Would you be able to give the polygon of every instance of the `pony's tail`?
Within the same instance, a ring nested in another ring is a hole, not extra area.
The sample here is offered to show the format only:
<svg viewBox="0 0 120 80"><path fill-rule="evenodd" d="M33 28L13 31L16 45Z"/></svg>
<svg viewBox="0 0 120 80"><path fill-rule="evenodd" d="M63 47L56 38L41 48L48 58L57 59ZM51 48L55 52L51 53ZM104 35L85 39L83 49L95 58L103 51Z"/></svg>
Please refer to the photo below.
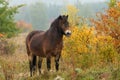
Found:
<svg viewBox="0 0 120 80"><path fill-rule="evenodd" d="M26 39L26 46L27 54L30 55L30 52L28 44L29 43L28 36Z"/></svg>

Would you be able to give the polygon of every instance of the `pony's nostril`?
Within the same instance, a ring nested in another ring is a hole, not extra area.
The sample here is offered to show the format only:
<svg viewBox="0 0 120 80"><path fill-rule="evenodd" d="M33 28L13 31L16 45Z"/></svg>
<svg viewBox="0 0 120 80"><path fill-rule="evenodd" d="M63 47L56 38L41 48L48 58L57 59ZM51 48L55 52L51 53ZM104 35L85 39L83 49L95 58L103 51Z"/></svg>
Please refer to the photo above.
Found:
<svg viewBox="0 0 120 80"><path fill-rule="evenodd" d="M71 31L70 30L66 30L65 33L66 36L70 36L71 35Z"/></svg>
<svg viewBox="0 0 120 80"><path fill-rule="evenodd" d="M68 31L67 35L71 35L70 31L69 33Z"/></svg>
<svg viewBox="0 0 120 80"><path fill-rule="evenodd" d="M70 30L66 30L65 33L66 34L71 34L71 31Z"/></svg>

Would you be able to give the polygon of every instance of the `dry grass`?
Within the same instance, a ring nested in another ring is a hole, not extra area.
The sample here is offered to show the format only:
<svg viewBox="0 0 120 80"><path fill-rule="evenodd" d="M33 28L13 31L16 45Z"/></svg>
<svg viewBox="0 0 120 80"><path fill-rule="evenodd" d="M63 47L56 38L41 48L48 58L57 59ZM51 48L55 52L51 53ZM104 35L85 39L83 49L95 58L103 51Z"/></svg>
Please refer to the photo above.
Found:
<svg viewBox="0 0 120 80"><path fill-rule="evenodd" d="M29 77L29 70L28 57L26 51L25 42L26 34L20 34L19 36L14 38L10 39L10 41L13 41L17 47L17 48L14 54L10 55L0 55L0 80L119 80L120 72L120 68L118 67L112 67L115 65L108 66L110 65L106 65L102 67L97 67L99 66L94 65L91 67L86 68L82 68L76 65L82 64L81 62L80 64L80 59L76 62L73 60L79 55L75 56L75 55L70 58L61 58L60 63L60 71L56 72L55 73L54 64L54 59L52 59L52 71L50 72L47 71L46 66L46 60L44 59L42 67L43 74L39 75L38 74L33 77ZM86 67L87 65L88 64L84 65ZM90 56L88 57L93 57L91 56Z"/></svg>

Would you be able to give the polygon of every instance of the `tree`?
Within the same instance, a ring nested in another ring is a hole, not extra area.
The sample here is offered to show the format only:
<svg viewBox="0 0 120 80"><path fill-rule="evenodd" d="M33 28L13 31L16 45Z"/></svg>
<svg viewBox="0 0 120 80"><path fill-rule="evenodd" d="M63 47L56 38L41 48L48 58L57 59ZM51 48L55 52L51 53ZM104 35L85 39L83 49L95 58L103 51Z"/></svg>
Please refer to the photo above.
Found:
<svg viewBox="0 0 120 80"><path fill-rule="evenodd" d="M32 24L26 22L21 20L21 21L16 22L17 27L23 31L24 32L33 30L32 29Z"/></svg>
<svg viewBox="0 0 120 80"><path fill-rule="evenodd" d="M67 8L66 12L64 13L68 15L69 15L69 22L71 26L75 26L79 24L78 21L79 23L78 10L75 6L71 5L68 5Z"/></svg>
<svg viewBox="0 0 120 80"><path fill-rule="evenodd" d="M19 8L24 5L14 6L16 7L10 7L8 2L4 0L0 0L0 33L4 34L8 37L12 37L13 36L17 33L18 33L19 29L16 28L16 24L14 20L14 16L17 12L18 8Z"/></svg>
<svg viewBox="0 0 120 80"><path fill-rule="evenodd" d="M93 19L92 21L94 26L95 26L96 30L97 30L97 34L101 35L105 35L110 36L114 39L114 43L115 47L118 51L119 53L120 51L120 2L118 2L115 0L111 0L109 4L109 7L107 11L106 9L106 13L100 13L98 16L97 14L98 20Z"/></svg>
<svg viewBox="0 0 120 80"><path fill-rule="evenodd" d="M72 34L69 38L69 39L65 37L64 40L64 47L62 53L64 58L65 56L68 61L70 61L67 59L71 59L72 62L70 62L73 66L73 68L75 68L74 66L80 67L84 69L87 68L87 69L91 67L92 66L96 66L94 65L98 66L99 65L100 67L102 62L102 66L103 65L110 62L114 64L115 60L117 61L118 59L118 54L112 43L114 39L111 36L107 35L100 35L96 34L96 28L95 28L91 26L89 26L85 23L84 23L81 25L76 25L76 22L73 21L77 21L77 17L76 15L77 13L76 9L77 10L74 6L71 7L66 8L68 9L67 11L69 15L69 21L72 26L71 28L72 32ZM75 17L73 17L71 16L76 16L76 19ZM79 64L74 64L74 63L78 63ZM81 22L81 17L80 20Z"/></svg>

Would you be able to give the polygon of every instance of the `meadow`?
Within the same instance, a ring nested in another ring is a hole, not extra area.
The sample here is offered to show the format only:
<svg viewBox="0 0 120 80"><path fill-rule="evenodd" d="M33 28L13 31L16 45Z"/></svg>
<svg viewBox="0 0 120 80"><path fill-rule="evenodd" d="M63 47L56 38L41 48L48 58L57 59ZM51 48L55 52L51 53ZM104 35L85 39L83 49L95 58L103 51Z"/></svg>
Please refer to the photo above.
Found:
<svg viewBox="0 0 120 80"><path fill-rule="evenodd" d="M19 7L22 7L23 5L18 6L9 8L7 3L3 0L3 3L0 3L4 7L0 9L1 14L0 15L1 22L2 21L3 21L1 25L0 26L0 80L120 80L120 26L120 2L115 0L110 0L107 10L103 11L106 13L100 13L96 14L97 19L91 18L93 19L83 18L78 15L79 10L73 5L68 5L66 8L66 12L63 11L63 14L65 14L69 15L69 18L70 28L73 34L69 37L64 37L64 46L62 51L62 55L60 61L60 68L58 72L55 71L54 60L54 58L52 58L52 65L51 63L52 68L50 72L48 71L47 70L46 63L46 59L44 59L42 67L42 72L39 76L38 72L32 77L30 77L29 66L28 58L26 50L25 41L27 35L32 29L33 31L33 26L22 21L17 23L14 22L14 18L13 17ZM89 20L89 25L86 20Z"/></svg>
<svg viewBox="0 0 120 80"><path fill-rule="evenodd" d="M42 74L40 75L36 74L34 77L30 77L29 72L29 68L28 57L26 51L25 40L27 33L24 33L20 34L16 37L14 37L8 40L9 42L14 44L16 49L14 53L4 54L1 53L0 56L0 80L119 80L120 78L120 62L119 58L120 56L116 53L110 53L108 52L108 56L107 54L106 57L104 53L100 54L99 51L92 50L92 49L89 50L88 51L86 47L85 49L78 44L76 39L76 41L74 42L72 42L74 38L73 38L76 33L74 30L78 29L78 27L77 27L73 29L73 34L72 35L70 38L65 38L64 48L62 52L62 57L60 60L60 69L57 73L55 70L54 65L54 60L52 57L52 69L49 73L47 70L46 65L46 61L44 58L42 69ZM112 51L111 47L107 46L106 49L108 48L109 49L105 51L110 51ZM79 29L82 30L84 33L83 29L88 29L84 27ZM113 56L110 56L109 54L113 54ZM87 32L85 30L85 32L87 36ZM102 48L106 48L104 44L104 47ZM80 44L83 46L85 45ZM94 38L94 37L95 36L91 37ZM110 60L113 59L113 61ZM77 39L79 40L78 37ZM105 49L100 49L103 50ZM82 35L81 37L83 37ZM83 39L82 41L84 41ZM96 48L92 48L94 49ZM78 52L79 50L79 54ZM109 41L109 38L108 39ZM93 43L94 45L94 42ZM77 47L74 47L75 46Z"/></svg>

